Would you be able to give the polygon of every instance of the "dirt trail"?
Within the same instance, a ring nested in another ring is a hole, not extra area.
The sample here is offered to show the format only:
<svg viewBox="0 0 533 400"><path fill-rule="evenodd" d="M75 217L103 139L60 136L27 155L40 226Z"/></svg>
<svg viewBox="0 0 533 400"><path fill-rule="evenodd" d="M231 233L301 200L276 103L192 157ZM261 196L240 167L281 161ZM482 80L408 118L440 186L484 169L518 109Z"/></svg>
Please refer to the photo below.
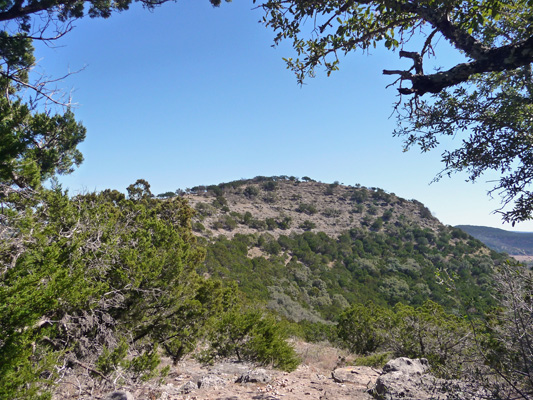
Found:
<svg viewBox="0 0 533 400"><path fill-rule="evenodd" d="M87 371L82 370L65 376L54 395L52 400L87 400L110 400L109 394L115 391L127 392L136 400L349 400L370 400L374 398L367 393L368 389L373 387L381 371L366 367L344 367L345 362L350 362L354 358L344 351L325 344L312 344L299 341L293 343L302 363L295 371L289 373L269 368L259 368L250 363L240 363L229 360L221 361L211 366L202 365L193 358L186 359L173 366L170 359L164 358L161 367L170 365L170 372L163 380L157 379L142 384L132 385L121 385L117 382L113 385L104 385ZM247 382L238 383L239 378ZM335 380L331 373L335 370ZM111 397L116 400L122 397Z"/></svg>
<svg viewBox="0 0 533 400"><path fill-rule="evenodd" d="M295 371L289 373L268 369L255 370L257 374L267 377L266 382L235 383L239 377L247 374L253 367L247 364L220 363L210 367L205 367L192 361L188 361L179 365L172 371L167 380L167 384L157 387L145 387L132 391L135 399L188 400L305 400L317 399L326 400L369 400L374 398L365 392L374 385L377 374L367 373L354 374L354 382L336 382L332 377L332 371L317 367L305 365L301 366ZM199 383L201 388L195 389Z"/></svg>

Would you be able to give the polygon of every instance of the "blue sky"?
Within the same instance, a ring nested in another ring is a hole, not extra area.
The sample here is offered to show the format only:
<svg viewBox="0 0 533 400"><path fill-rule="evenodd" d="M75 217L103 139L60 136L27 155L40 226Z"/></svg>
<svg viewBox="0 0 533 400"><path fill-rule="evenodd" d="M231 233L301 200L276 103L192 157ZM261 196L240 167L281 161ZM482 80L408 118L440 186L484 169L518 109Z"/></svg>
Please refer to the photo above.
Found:
<svg viewBox="0 0 533 400"><path fill-rule="evenodd" d="M308 176L319 181L380 187L401 197L420 200L445 224L487 225L512 230L491 212L499 206L499 199L490 200L486 194L494 175L474 184L465 182L465 176L459 175L429 184L442 167L439 152L422 154L416 148L404 154L401 140L392 136L396 119L390 117L396 96L395 88L385 89L392 79L381 74L382 69L394 69L405 65L396 54L377 49L369 55L352 54L341 61L340 70L328 78L322 73L300 88L281 58L294 55L289 42L272 49L274 33L258 23L263 14L249 1L235 1L214 9L207 0L180 0L150 12L138 6L105 20L87 18L75 22L76 28L52 47L37 45L36 56L40 61L38 71L55 77L83 68L60 85L72 91L73 101L77 103L76 114L88 129L87 139L81 147L86 160L78 170L61 181L72 193L109 188L123 190L139 178L149 180L154 194L204 184L212 184L261 175L281 175ZM457 57L442 45L443 59L453 62ZM533 231L533 222L516 225L515 230Z"/></svg>

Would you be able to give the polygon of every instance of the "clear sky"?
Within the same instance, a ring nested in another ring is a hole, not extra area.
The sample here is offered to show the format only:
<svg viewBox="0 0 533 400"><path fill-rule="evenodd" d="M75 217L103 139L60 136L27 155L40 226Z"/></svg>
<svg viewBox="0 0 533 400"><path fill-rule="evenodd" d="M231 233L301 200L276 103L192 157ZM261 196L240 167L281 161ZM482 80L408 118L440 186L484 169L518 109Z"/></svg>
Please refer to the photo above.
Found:
<svg viewBox="0 0 533 400"><path fill-rule="evenodd" d="M238 0L215 9L205 0L180 0L150 12L138 6L105 20L76 20L76 28L52 47L37 45L36 56L40 61L38 71L55 77L83 68L60 85L72 91L73 102L78 103L75 113L88 129L87 139L81 147L86 160L78 170L61 181L72 193L110 188L122 190L139 178L149 180L154 194L205 184L212 184L261 175L279 175L308 176L319 181L379 187L405 198L421 200L444 224L486 225L511 230L533 231L533 223L503 226L499 216L490 213L500 205L498 197L491 200L486 194L494 175L474 184L465 182L465 176L459 175L429 184L442 167L439 152L422 154L416 149L403 153L401 140L392 136L396 120L391 115L396 93L394 88L385 89L392 79L381 74L382 69L395 69L406 64L396 54L377 49L369 55L352 54L341 61L340 70L328 78L322 73L300 88L281 58L294 55L289 42L273 49L273 33L260 24L261 10L253 10L253 2ZM442 48L448 61L455 56L446 49Z"/></svg>

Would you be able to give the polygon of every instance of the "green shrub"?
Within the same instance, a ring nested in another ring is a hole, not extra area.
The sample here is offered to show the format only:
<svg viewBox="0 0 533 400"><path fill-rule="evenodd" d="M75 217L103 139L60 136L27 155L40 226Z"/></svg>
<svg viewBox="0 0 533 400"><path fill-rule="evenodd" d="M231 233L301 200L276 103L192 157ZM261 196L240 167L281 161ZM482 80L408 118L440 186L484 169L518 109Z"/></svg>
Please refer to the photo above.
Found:
<svg viewBox="0 0 533 400"><path fill-rule="evenodd" d="M371 215L376 215L377 213L377 207L374 205L370 205L369 207L368 205L367 212Z"/></svg>
<svg viewBox="0 0 533 400"><path fill-rule="evenodd" d="M277 202L278 200L277 196L273 193L268 193L263 196L263 201L266 203L272 204Z"/></svg>
<svg viewBox="0 0 533 400"><path fill-rule="evenodd" d="M248 226L253 219L253 218L252 214L248 211L244 213L243 219L243 223Z"/></svg>
<svg viewBox="0 0 533 400"><path fill-rule="evenodd" d="M263 230L267 229L267 223L263 220L255 219L251 219L248 225L250 227L257 230Z"/></svg>
<svg viewBox="0 0 533 400"><path fill-rule="evenodd" d="M257 186L253 186L247 186L244 190L244 192L243 192L246 197L251 198L256 196L259 194L259 190Z"/></svg>
<svg viewBox="0 0 533 400"><path fill-rule="evenodd" d="M382 217L383 220L385 221L389 221L391 219L393 214L393 210L391 209L389 209L385 211Z"/></svg>
<svg viewBox="0 0 533 400"><path fill-rule="evenodd" d="M393 338L390 345L396 356L403 356L413 358L423 357L428 359L431 365L435 367L456 365L456 373L460 365L455 361L468 358L468 354L475 347L472 335L472 326L468 320L446 313L443 307L429 300L418 308L398 303L394 308L395 317L390 333Z"/></svg>
<svg viewBox="0 0 533 400"><path fill-rule="evenodd" d="M113 350L109 350L105 345L102 351L95 364L98 370L105 375L107 375L121 367L127 368L129 364L128 360L126 358L128 354L128 350L129 346L126 340L121 340L117 346Z"/></svg>
<svg viewBox="0 0 533 400"><path fill-rule="evenodd" d="M309 220L305 220L302 224L300 224L299 228L304 229L302 230L308 231L316 228L316 224L313 222Z"/></svg>
<svg viewBox="0 0 533 400"><path fill-rule="evenodd" d="M95 363L96 369L105 376L107 376L116 371L122 370L131 373L133 380L145 381L157 375L157 368L161 361L159 354L157 345L146 349L143 352L132 357L128 357L129 349L128 340L122 339L112 351L105 347Z"/></svg>
<svg viewBox="0 0 533 400"><path fill-rule="evenodd" d="M297 212L304 213L309 215L313 215L317 213L318 212L315 206L311 204L300 203L296 210Z"/></svg>
<svg viewBox="0 0 533 400"><path fill-rule="evenodd" d="M250 311L244 312L238 310L227 313L220 318L213 328L208 337L210 348L203 352L199 358L204 362L212 362L218 358L222 358L234 356L240 361L251 361L263 365L271 365L275 368L290 371L295 370L299 363L294 350L287 342L285 334L283 330L273 317L264 315L259 311Z"/></svg>
<svg viewBox="0 0 533 400"><path fill-rule="evenodd" d="M268 182L264 182L262 185L263 190L268 191L273 191L278 189L278 183L274 181L266 181Z"/></svg>
<svg viewBox="0 0 533 400"><path fill-rule="evenodd" d="M315 343L327 341L332 344L338 343L337 329L335 325L330 323L328 324L320 322L312 322L307 320L303 320L298 323L299 328L300 326L299 335L307 342Z"/></svg>
<svg viewBox="0 0 533 400"><path fill-rule="evenodd" d="M177 194L174 192L169 191L167 192L161 193L157 195L157 198L159 198L163 199L175 197Z"/></svg>
<svg viewBox="0 0 533 400"><path fill-rule="evenodd" d="M390 352L385 352L381 353L376 353L365 356L358 357L354 362L354 365L359 366L366 366L376 368L383 368L387 362L393 358L393 354Z"/></svg>
<svg viewBox="0 0 533 400"><path fill-rule="evenodd" d="M0 275L0 398L12 399L46 397L47 390L54 379L55 363L60 365L68 360L83 362L104 375L113 374L122 367L131 374L131 379L144 379L158 361L155 347L162 342L165 353L177 361L193 349L216 313L227 309L233 289L223 287L221 283L200 277L197 273L205 251L198 247L190 228L190 221L193 211L181 197L162 201L149 196L146 185L132 185L130 199L115 190L70 197L59 188L33 192L24 198L24 207L7 207L9 199L4 198L3 221L12 231L0 243L1 259L11 267ZM16 243L18 254L11 250Z"/></svg>
<svg viewBox="0 0 533 400"><path fill-rule="evenodd" d="M332 208L326 208L321 214L328 218L335 218L340 216L341 214L340 210L339 210Z"/></svg>
<svg viewBox="0 0 533 400"><path fill-rule="evenodd" d="M372 224L370 228L374 231L378 231L382 229L383 225L383 221L381 218L377 218Z"/></svg>
<svg viewBox="0 0 533 400"><path fill-rule="evenodd" d="M363 212L364 210L364 205L360 204L356 204L352 209L352 213L356 213L359 214Z"/></svg>
<svg viewBox="0 0 533 400"><path fill-rule="evenodd" d="M221 209L228 206L228 205L227 201L223 195L217 195L213 201L212 202L213 207L220 209Z"/></svg>
<svg viewBox="0 0 533 400"><path fill-rule="evenodd" d="M442 307L432 301L428 301L418 308L399 303L394 307L392 311L375 305L371 303L354 305L341 314L337 328L339 337L349 350L358 354L368 355L376 351L385 352L390 352L396 357L427 358L433 367L440 370L447 369L448 373L456 374L460 369L461 363L469 359L474 348L472 327L468 321L453 315L446 313Z"/></svg>
<svg viewBox="0 0 533 400"><path fill-rule="evenodd" d="M209 216L213 215L217 212L216 211L215 207L209 204L200 202L196 204L195 208L200 216Z"/></svg>
<svg viewBox="0 0 533 400"><path fill-rule="evenodd" d="M205 230L205 226L200 222L195 222L194 224L193 222L192 229L196 232L204 232Z"/></svg>
<svg viewBox="0 0 533 400"><path fill-rule="evenodd" d="M367 190L363 188L364 189L356 189L351 196L351 200L359 204L360 204L364 202L368 199L368 194Z"/></svg>
<svg viewBox="0 0 533 400"><path fill-rule="evenodd" d="M228 215L223 215L225 216L221 216L219 220L220 220L221 223L223 228L227 230L231 231L236 228L237 224L237 222L232 217Z"/></svg>
<svg viewBox="0 0 533 400"><path fill-rule="evenodd" d="M262 246L265 251L270 254L274 255L278 255L281 251L282 250L281 247L278 242L274 240L270 240L270 241L265 242L263 246Z"/></svg>
<svg viewBox="0 0 533 400"><path fill-rule="evenodd" d="M386 332L392 316L388 310L378 306L371 302L364 304L356 304L346 310L340 315L338 323L338 335L348 349L357 354L367 355L379 349L386 342Z"/></svg>
<svg viewBox="0 0 533 400"><path fill-rule="evenodd" d="M268 230L273 230L277 228L278 228L278 224L275 219L271 218L268 218L265 220L267 227Z"/></svg>
<svg viewBox="0 0 533 400"><path fill-rule="evenodd" d="M290 228L292 222L292 218L287 216L281 219L281 221L278 221L278 227L283 230L286 230Z"/></svg>

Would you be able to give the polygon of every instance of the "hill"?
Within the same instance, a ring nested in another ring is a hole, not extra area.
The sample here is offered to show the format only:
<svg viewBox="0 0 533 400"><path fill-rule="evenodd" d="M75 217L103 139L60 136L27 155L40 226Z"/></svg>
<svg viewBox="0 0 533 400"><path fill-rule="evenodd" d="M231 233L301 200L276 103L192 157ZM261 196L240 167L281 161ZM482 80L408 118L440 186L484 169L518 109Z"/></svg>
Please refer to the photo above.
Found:
<svg viewBox="0 0 533 400"><path fill-rule="evenodd" d="M275 177L257 177L250 180L243 180L212 186L200 186L189 189L186 197L198 213L194 228L200 234L207 237L221 235L231 237L238 233L246 234L267 231L275 237L286 233L323 232L332 237L338 237L342 232L357 227L364 227L376 231L386 231L397 223L414 225L434 231L439 229L440 224L423 204L415 200L408 201L379 188L351 187L336 183L326 184L310 180L302 181L294 179Z"/></svg>
<svg viewBox="0 0 533 400"><path fill-rule="evenodd" d="M351 304L369 301L390 307L398 302L419 305L430 298L455 313L465 299L476 299L476 306L483 310L493 301L487 290L492 267L503 260L501 256L461 230L441 224L423 204L415 200L406 200L379 188L320 183L307 178L301 180L291 177L256 177L217 185L193 187L182 194L197 212L192 227L208 251L202 274L238 282L240 288L252 302L263 304L291 320L322 322L335 319L344 308ZM456 290L450 291L451 284Z"/></svg>
<svg viewBox="0 0 533 400"><path fill-rule="evenodd" d="M510 255L517 256L533 256L533 233L529 232L512 232L501 229L483 226L459 225L458 228L486 244L490 248L499 252L504 252Z"/></svg>

